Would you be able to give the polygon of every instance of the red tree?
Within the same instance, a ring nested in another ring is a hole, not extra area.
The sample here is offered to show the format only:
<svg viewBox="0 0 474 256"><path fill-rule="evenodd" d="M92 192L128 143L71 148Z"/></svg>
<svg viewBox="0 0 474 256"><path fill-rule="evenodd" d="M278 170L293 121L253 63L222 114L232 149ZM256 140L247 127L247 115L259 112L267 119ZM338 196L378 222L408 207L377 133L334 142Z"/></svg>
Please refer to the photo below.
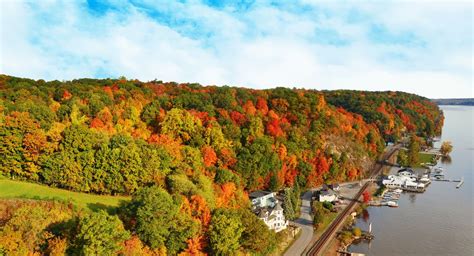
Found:
<svg viewBox="0 0 474 256"><path fill-rule="evenodd" d="M369 192L366 190L363 192L363 201L366 205L371 199L371 196Z"/></svg>
<svg viewBox="0 0 474 256"><path fill-rule="evenodd" d="M203 158L205 166L208 167L213 166L217 161L217 156L214 150L210 146L206 146L202 148L202 150Z"/></svg>

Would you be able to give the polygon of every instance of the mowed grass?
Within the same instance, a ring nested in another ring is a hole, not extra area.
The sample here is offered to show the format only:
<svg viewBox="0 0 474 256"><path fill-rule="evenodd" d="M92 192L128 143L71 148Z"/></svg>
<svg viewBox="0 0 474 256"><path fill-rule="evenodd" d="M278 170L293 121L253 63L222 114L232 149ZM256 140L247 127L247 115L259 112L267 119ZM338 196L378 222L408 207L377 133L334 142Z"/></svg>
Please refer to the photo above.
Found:
<svg viewBox="0 0 474 256"><path fill-rule="evenodd" d="M419 155L419 159L420 163L434 163L435 161L435 156L434 154L424 153L420 152Z"/></svg>
<svg viewBox="0 0 474 256"><path fill-rule="evenodd" d="M432 163L436 163L435 156L434 154L425 153L423 152L419 152L418 155L419 160L417 164L414 166L412 167L420 167L424 166L421 164Z"/></svg>
<svg viewBox="0 0 474 256"><path fill-rule="evenodd" d="M55 200L65 202L69 202L78 207L95 211L99 209L102 209L110 211L114 211L117 206L119 206L122 201L129 201L131 197L119 196L97 195L84 193L74 192L62 189L47 187L49 186L42 185L21 181L15 181L0 177L0 198L14 198L25 199L48 200Z"/></svg>

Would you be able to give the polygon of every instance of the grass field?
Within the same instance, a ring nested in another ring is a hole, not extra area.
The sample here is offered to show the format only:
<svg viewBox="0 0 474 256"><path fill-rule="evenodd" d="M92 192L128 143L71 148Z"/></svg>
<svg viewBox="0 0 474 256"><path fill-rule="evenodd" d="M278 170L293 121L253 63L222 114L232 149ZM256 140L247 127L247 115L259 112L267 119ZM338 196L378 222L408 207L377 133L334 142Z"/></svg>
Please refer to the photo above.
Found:
<svg viewBox="0 0 474 256"><path fill-rule="evenodd" d="M53 188L43 185L20 181L15 181L4 178L0 178L0 198L17 198L26 199L49 200L56 200L65 202L69 202L78 207L93 210L104 209L112 211L119 205L121 201L126 201L130 200L130 197L120 196L116 196L96 195L84 193L73 192L62 189Z"/></svg>
<svg viewBox="0 0 474 256"><path fill-rule="evenodd" d="M423 163L434 163L435 161L435 155L431 154L425 153L420 152L418 155L419 155L419 160L420 164Z"/></svg>

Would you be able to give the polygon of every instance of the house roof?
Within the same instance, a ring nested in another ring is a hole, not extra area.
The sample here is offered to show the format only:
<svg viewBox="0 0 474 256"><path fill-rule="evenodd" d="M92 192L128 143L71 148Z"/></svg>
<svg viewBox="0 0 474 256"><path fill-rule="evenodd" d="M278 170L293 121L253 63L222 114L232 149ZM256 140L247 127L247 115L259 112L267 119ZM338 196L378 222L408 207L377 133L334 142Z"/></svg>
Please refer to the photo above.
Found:
<svg viewBox="0 0 474 256"><path fill-rule="evenodd" d="M261 209L258 213L259 214L257 214L259 218L265 218L266 216L266 210L265 209Z"/></svg>
<svg viewBox="0 0 474 256"><path fill-rule="evenodd" d="M323 190L325 191L321 191L320 195L326 196L335 195L335 193L331 190Z"/></svg>
<svg viewBox="0 0 474 256"><path fill-rule="evenodd" d="M412 169L408 168L404 168L399 170L398 169L398 173L405 172L405 171L413 174L414 172Z"/></svg>
<svg viewBox="0 0 474 256"><path fill-rule="evenodd" d="M249 198L253 199L262 197L272 193L273 192L267 191L257 190L259 191L255 191L251 193L250 192Z"/></svg>
<svg viewBox="0 0 474 256"><path fill-rule="evenodd" d="M283 210L283 209L280 203L277 203L274 209L275 210L279 210L277 211Z"/></svg>

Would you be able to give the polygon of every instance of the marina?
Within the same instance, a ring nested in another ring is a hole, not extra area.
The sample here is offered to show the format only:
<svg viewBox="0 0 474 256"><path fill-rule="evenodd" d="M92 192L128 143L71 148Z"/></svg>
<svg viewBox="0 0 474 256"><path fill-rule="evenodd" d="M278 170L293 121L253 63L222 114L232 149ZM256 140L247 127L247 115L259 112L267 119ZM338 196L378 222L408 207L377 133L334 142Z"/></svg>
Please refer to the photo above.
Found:
<svg viewBox="0 0 474 256"><path fill-rule="evenodd" d="M402 192L398 201L399 208L369 206L365 212L356 221L356 226L363 230L367 230L369 223L373 223L373 233L377 238L369 242L363 241L348 246L347 251L361 253L367 255L385 255L389 256L410 255L452 255L456 256L473 255L474 249L474 239L472 235L473 203L473 186L474 174L473 170L474 162L474 152L472 130L472 123L468 123L468 128L465 121L474 116L474 107L445 107L446 121L441 140L449 140L453 142L454 148L449 161L445 161L441 158L430 171L429 166L413 169L420 178L425 174L429 178L430 184L423 193ZM400 168L392 167L388 174L396 175ZM433 176L438 173L442 173L445 177L437 179ZM377 197L372 199L380 203L381 199ZM434 147L439 147L440 143L435 143Z"/></svg>

